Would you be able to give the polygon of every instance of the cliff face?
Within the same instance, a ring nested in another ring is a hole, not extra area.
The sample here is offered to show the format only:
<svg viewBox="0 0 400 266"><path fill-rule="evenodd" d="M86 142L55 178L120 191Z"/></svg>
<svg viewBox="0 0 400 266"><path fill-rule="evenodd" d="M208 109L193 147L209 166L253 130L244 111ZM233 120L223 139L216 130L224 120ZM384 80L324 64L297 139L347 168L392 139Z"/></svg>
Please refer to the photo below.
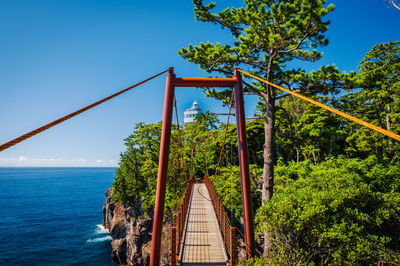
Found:
<svg viewBox="0 0 400 266"><path fill-rule="evenodd" d="M112 200L111 193L112 187L105 192L106 200L103 207L103 226L109 229L110 234L113 239L111 243L112 247L112 261L119 264L128 265L144 265L149 263L150 245L143 247L151 240L152 222L151 218L145 216L139 206L125 208L118 203Z"/></svg>
<svg viewBox="0 0 400 266"><path fill-rule="evenodd" d="M112 261L119 264L128 265L148 265L150 260L152 225L152 218L144 214L140 204L133 207L125 207L114 201L111 196L112 187L105 192L106 200L103 207L103 226L108 229L112 238ZM167 241L163 241L161 253L162 257L162 264L168 264L168 245ZM166 233L170 231L166 228L164 228Z"/></svg>

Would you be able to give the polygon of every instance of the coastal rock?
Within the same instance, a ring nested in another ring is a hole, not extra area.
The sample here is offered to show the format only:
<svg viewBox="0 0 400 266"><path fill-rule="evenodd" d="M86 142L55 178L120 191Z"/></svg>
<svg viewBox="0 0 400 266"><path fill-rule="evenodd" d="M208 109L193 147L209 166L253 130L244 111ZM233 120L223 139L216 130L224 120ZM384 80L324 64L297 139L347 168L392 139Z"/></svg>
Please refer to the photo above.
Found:
<svg viewBox="0 0 400 266"><path fill-rule="evenodd" d="M112 187L105 192L106 199L103 208L103 226L108 229L112 238L112 253L111 257L113 262L124 265L148 265L150 261L151 240L152 226L152 217L144 213L140 203L132 207L123 206L112 199ZM162 260L161 262L163 265L168 264L168 252L169 246L167 240L162 242L161 254ZM169 227L170 226L164 227L164 232L170 232Z"/></svg>

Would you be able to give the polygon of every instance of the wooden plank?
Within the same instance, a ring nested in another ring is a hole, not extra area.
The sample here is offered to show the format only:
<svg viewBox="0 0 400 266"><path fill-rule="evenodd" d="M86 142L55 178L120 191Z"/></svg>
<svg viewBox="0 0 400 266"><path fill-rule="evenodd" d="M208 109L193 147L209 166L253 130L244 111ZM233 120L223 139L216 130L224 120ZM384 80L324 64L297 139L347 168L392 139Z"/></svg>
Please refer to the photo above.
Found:
<svg viewBox="0 0 400 266"><path fill-rule="evenodd" d="M194 184L190 207L189 208L188 218L182 247L181 265L225 265L229 264L225 250L223 246L223 242L214 210L207 188L204 184Z"/></svg>

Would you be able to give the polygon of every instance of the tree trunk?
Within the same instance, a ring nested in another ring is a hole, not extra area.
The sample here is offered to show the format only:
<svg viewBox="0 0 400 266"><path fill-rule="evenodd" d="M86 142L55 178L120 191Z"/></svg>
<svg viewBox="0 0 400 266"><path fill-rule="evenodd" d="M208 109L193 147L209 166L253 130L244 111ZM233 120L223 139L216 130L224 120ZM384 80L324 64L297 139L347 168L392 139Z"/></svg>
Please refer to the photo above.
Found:
<svg viewBox="0 0 400 266"><path fill-rule="evenodd" d="M274 175L274 162L275 126L275 88L267 84L266 89L266 94L263 95L266 102L266 115L264 131L265 133L265 140L263 148L263 157L264 161L263 166L263 174L262 197L262 205L264 205L266 201L271 199L273 195ZM273 64L276 54L276 53L272 48L270 51L270 57L268 61L268 67L266 80L272 83L273 79ZM268 259L270 254L271 244L270 232L265 228L264 235L264 256Z"/></svg>
<svg viewBox="0 0 400 266"><path fill-rule="evenodd" d="M266 122L264 128L265 138L263 156L264 160L263 171L263 182L262 199L263 203L268 200L272 198L273 194L274 169L274 120L275 120L273 116L267 117Z"/></svg>
<svg viewBox="0 0 400 266"><path fill-rule="evenodd" d="M275 103L273 99L267 99L267 112L265 126L264 128L265 132L265 139L263 156L264 160L263 169L263 176L262 199L262 205L264 205L267 200L271 199L273 195L274 175L274 153L275 131L274 127L275 119ZM265 229L264 236L264 256L268 258L270 250L271 244L269 231Z"/></svg>
<svg viewBox="0 0 400 266"><path fill-rule="evenodd" d="M312 152L314 164L315 166L317 163L317 159L315 153L316 152Z"/></svg>
<svg viewBox="0 0 400 266"><path fill-rule="evenodd" d="M389 130L390 132L391 126L391 122L389 116L389 115L391 112L391 106L389 106L391 105L387 106L386 111L386 130ZM392 139L389 138L389 156L392 156L393 150L393 144Z"/></svg>
<svg viewBox="0 0 400 266"><path fill-rule="evenodd" d="M390 120L389 115L391 112L391 106L389 106L391 105L387 106L386 111L386 130L390 130L391 126L391 124Z"/></svg>

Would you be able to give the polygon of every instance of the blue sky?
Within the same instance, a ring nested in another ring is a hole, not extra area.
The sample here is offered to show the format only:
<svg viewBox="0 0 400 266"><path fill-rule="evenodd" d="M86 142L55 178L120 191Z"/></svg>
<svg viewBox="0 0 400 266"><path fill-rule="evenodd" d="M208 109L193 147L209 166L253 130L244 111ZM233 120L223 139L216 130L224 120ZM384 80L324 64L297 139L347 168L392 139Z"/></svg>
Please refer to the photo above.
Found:
<svg viewBox="0 0 400 266"><path fill-rule="evenodd" d="M172 66L178 76L206 76L196 65L187 62L176 55L179 49L188 45L208 41L230 42L230 34L213 25L194 21L193 6L190 0L150 1L103 0L0 0L0 144L8 141L115 92ZM165 81L163 76L131 91L11 148L0 153L0 166L115 166L124 147L123 139L128 136L137 122L156 122L161 120ZM399 40L400 32L400 11L390 7L385 0L338 0L333 2L337 8L328 16L332 23L327 33L330 43L323 51L325 56L317 63L298 66L311 70L327 64L335 64L343 71L355 70L359 62L375 43ZM204 97L201 91L189 88L178 88L176 93L181 122L184 109L189 108L194 99L198 101L201 108L217 112L225 111L219 102ZM246 96L246 114L251 115L255 110L256 96ZM242 1L217 1L217 7L240 6Z"/></svg>

